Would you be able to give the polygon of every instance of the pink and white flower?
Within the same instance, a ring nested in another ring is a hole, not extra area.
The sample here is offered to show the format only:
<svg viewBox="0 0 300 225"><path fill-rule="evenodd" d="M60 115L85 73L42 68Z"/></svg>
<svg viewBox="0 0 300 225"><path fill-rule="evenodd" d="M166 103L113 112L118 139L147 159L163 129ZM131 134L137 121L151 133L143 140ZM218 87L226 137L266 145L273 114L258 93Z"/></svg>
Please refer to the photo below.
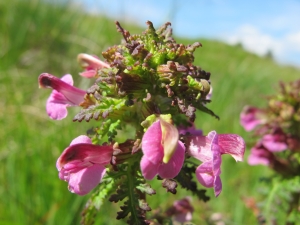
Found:
<svg viewBox="0 0 300 225"><path fill-rule="evenodd" d="M163 178L173 178L178 175L182 167L184 161L185 153L185 148L183 143L178 140L179 136L177 128L171 124L161 119L155 122L148 128L143 137L142 142L142 150L144 154L140 164L142 173L145 178L149 180L153 179L157 174Z"/></svg>
<svg viewBox="0 0 300 225"><path fill-rule="evenodd" d="M81 135L73 140L70 145L70 146L66 148L58 159L56 165L59 172L59 178L68 182L69 186L68 187L70 191L79 195L84 195L88 193L100 183L106 171L105 165L107 165L110 163L112 155L112 146L105 146L93 145L91 141L87 136Z"/></svg>
<svg viewBox="0 0 300 225"><path fill-rule="evenodd" d="M48 99L46 105L46 110L50 118L56 120L60 120L66 117L68 113L67 107L72 106L78 106L84 99L86 92L80 89L73 86L73 80L70 74L65 75L60 79L48 73L44 73L39 76L39 88L52 88L53 90Z"/></svg>
<svg viewBox="0 0 300 225"><path fill-rule="evenodd" d="M197 135L192 134L189 138L189 146L187 150L187 154L201 161L202 163L196 170L196 176L199 182L204 186L209 188L214 187L215 196L219 195L222 189L222 183L220 178L221 170L221 165L222 161L221 156L223 154L229 154L237 161L243 161L243 158L245 150L245 143L243 139L239 136L234 134L217 134L216 131L211 131L207 136Z"/></svg>

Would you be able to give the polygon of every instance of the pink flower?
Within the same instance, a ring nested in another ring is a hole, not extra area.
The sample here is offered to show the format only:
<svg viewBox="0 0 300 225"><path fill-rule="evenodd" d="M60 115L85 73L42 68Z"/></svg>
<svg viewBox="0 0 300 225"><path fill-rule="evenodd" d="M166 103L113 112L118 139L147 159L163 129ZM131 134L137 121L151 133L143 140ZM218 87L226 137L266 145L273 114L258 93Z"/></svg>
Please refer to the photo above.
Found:
<svg viewBox="0 0 300 225"><path fill-rule="evenodd" d="M168 217L169 216L174 216L174 219L179 222L182 223L192 220L192 214L194 210L194 209L190 202L190 198L189 197L185 197L185 198L178 200L173 203L173 206L168 209L166 213Z"/></svg>
<svg viewBox="0 0 300 225"><path fill-rule="evenodd" d="M44 73L39 76L39 88L52 88L53 90L48 99L46 105L46 110L50 118L56 120L60 120L66 117L68 112L66 108L70 106L78 106L84 99L85 91L75 87L73 87L73 80L70 74L65 75L60 79L48 73Z"/></svg>
<svg viewBox="0 0 300 225"><path fill-rule="evenodd" d="M173 178L178 175L182 167L184 160L185 152L185 148L183 143L178 140L178 130L171 124L162 120L158 120L151 125L147 130L144 135L142 141L142 150L144 154L140 163L143 176L149 180L153 179L157 174L163 178Z"/></svg>
<svg viewBox="0 0 300 225"><path fill-rule="evenodd" d="M105 174L106 170L104 166L109 164L112 156L112 146L103 146L93 145L91 141L87 136L81 135L73 140L70 145L70 146L66 148L58 159L56 165L59 172L59 178L68 182L69 186L68 187L70 191L79 195L84 195L88 193L100 183L102 179Z"/></svg>
<svg viewBox="0 0 300 225"><path fill-rule="evenodd" d="M207 136L197 135L190 135L190 141L189 146L187 152L190 155L203 162L196 170L196 176L199 182L204 186L209 188L214 187L215 196L219 195L222 189L222 185L220 177L221 171L220 167L222 162L221 155L224 154L229 154L237 161L243 161L243 159L245 148L245 143L243 139L239 136L234 134L217 134L216 131L211 131Z"/></svg>
<svg viewBox="0 0 300 225"><path fill-rule="evenodd" d="M85 70L84 72L80 73L80 75L87 78L91 78L96 76L98 71L99 70L103 68L107 68L111 67L106 63L102 61L96 56L89 55L87 54L82 53L78 55L77 59L79 63Z"/></svg>
<svg viewBox="0 0 300 225"><path fill-rule="evenodd" d="M263 124L265 121L264 114L263 110L254 107L246 106L245 106L240 116L240 122L246 131L250 131L254 129L257 125Z"/></svg>
<svg viewBox="0 0 300 225"><path fill-rule="evenodd" d="M286 142L286 137L284 133L279 129L276 130L272 133L274 134L268 134L264 135L262 139L262 143L269 151L274 152L278 152L286 150L288 147L287 143Z"/></svg>
<svg viewBox="0 0 300 225"><path fill-rule="evenodd" d="M251 165L256 165L261 164L267 166L271 165L274 161L275 158L272 152L271 152L267 149L264 146L261 142L258 142L251 150L251 152L248 158L248 164Z"/></svg>

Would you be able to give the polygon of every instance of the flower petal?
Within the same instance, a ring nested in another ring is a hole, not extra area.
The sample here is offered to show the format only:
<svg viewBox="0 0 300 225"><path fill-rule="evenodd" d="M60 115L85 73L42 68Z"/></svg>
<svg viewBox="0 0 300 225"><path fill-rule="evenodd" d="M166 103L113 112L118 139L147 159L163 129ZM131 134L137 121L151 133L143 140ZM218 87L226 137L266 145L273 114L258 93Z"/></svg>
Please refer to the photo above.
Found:
<svg viewBox="0 0 300 225"><path fill-rule="evenodd" d="M221 172L220 167L222 162L220 148L218 144L217 145L218 139L218 135L215 135L215 136L214 140L212 144L212 148L211 150L213 153L213 172L214 176L216 176L220 175Z"/></svg>
<svg viewBox="0 0 300 225"><path fill-rule="evenodd" d="M102 179L105 174L106 170L104 166L96 164L93 164L95 165L83 169L78 171L77 173L73 173L70 175L69 184L69 189L70 191L79 195L84 195L88 193L100 183Z"/></svg>
<svg viewBox="0 0 300 225"><path fill-rule="evenodd" d="M179 173L183 165L184 160L185 156L185 148L183 143L179 141L176 149L173 155L167 164L163 163L159 166L158 173L160 177L169 179L172 178L176 177Z"/></svg>
<svg viewBox="0 0 300 225"><path fill-rule="evenodd" d="M195 173L196 173L196 177L199 182L205 187L210 188L214 186L214 178L213 173L212 162L211 161L209 162L205 162L198 166Z"/></svg>
<svg viewBox="0 0 300 225"><path fill-rule="evenodd" d="M221 193L222 189L222 183L220 177L221 176L216 176L214 182L214 192L216 197Z"/></svg>
<svg viewBox="0 0 300 225"><path fill-rule="evenodd" d="M67 115L68 113L67 108L69 105L69 101L60 93L55 90L53 90L48 99L46 103L46 110L49 117L54 120L59 120L64 119Z"/></svg>
<svg viewBox="0 0 300 225"><path fill-rule="evenodd" d="M288 146L285 141L283 135L277 134L266 134L268 135L264 135L262 139L262 144L270 151L274 152L278 152L286 150L288 147Z"/></svg>
<svg viewBox="0 0 300 225"><path fill-rule="evenodd" d="M74 84L73 79L71 74L67 74L63 76L62 75L61 80L68 84L72 86L74 85L73 82Z"/></svg>
<svg viewBox="0 0 300 225"><path fill-rule="evenodd" d="M159 164L154 164L150 161L148 160L147 156L144 155L141 160L140 164L142 173L145 179L150 180L152 180L158 173Z"/></svg>
<svg viewBox="0 0 300 225"><path fill-rule="evenodd" d="M72 145L73 145L81 143L92 144L92 142L90 138L88 136L84 135L81 135L79 136L72 140L73 141L69 144Z"/></svg>
<svg viewBox="0 0 300 225"><path fill-rule="evenodd" d="M87 78L91 78L96 76L97 72L96 70L87 70L78 74L80 75Z"/></svg>
<svg viewBox="0 0 300 225"><path fill-rule="evenodd" d="M268 166L269 165L273 162L274 158L274 157L273 153L269 151L260 143L259 142L256 146L251 149L251 152L248 158L248 164L251 165L256 165L260 164Z"/></svg>
<svg viewBox="0 0 300 225"><path fill-rule="evenodd" d="M68 83L67 83L60 79L52 75L47 73L44 73L39 76L39 86L43 88L51 88L62 94L69 102L72 105L79 105L83 100L86 93L86 92L78 88L74 87ZM69 76L68 76L64 79L69 80Z"/></svg>
<svg viewBox="0 0 300 225"><path fill-rule="evenodd" d="M189 146L187 150L188 155L189 155L203 162L211 161L213 156L211 150L211 140L208 140L205 136L199 135L201 136L192 136L192 138L190 140Z"/></svg>
<svg viewBox="0 0 300 225"><path fill-rule="evenodd" d="M154 164L157 164L161 162L163 158L164 154L162 143L162 132L161 127L159 119L158 121L154 122L147 130L144 135L142 141L142 150L147 159Z"/></svg>
<svg viewBox="0 0 300 225"><path fill-rule="evenodd" d="M243 139L243 138L238 135L234 134L219 134L218 137L218 143L221 149L221 153L224 154L229 154L237 161L243 161L243 158L245 150L245 143Z"/></svg>
<svg viewBox="0 0 300 225"><path fill-rule="evenodd" d="M56 165L58 170L60 171L66 164L76 161L79 167L80 165L81 164L86 164L86 162L103 165L109 164L111 160L112 154L112 146L102 146L84 143L80 143L78 144L74 144L66 148L58 159Z"/></svg>
<svg viewBox="0 0 300 225"><path fill-rule="evenodd" d="M240 122L246 131L250 131L254 129L257 125L264 123L265 119L263 118L264 116L264 112L260 109L254 107L246 106L245 106L240 116Z"/></svg>
<svg viewBox="0 0 300 225"><path fill-rule="evenodd" d="M221 193L222 187L222 183L219 174L214 174L213 169L213 163L211 162L203 162L196 170L196 177L199 182L205 187L209 188L214 187L214 192L216 197Z"/></svg>
<svg viewBox="0 0 300 225"><path fill-rule="evenodd" d="M83 53L81 53L77 56L77 60L80 65L85 68L90 69L97 69L108 68L110 67L109 64L106 63L102 61L96 56L91 55Z"/></svg>

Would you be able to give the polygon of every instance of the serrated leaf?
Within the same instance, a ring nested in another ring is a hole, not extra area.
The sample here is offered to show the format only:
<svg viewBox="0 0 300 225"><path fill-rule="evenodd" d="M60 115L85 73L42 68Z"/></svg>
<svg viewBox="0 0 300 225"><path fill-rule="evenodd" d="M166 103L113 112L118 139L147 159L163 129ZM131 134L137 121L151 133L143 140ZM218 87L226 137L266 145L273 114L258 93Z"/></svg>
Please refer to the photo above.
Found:
<svg viewBox="0 0 300 225"><path fill-rule="evenodd" d="M142 192L148 194L148 195L152 195L156 194L156 191L153 189L151 187L148 183L143 183L139 185L136 187L136 188Z"/></svg>

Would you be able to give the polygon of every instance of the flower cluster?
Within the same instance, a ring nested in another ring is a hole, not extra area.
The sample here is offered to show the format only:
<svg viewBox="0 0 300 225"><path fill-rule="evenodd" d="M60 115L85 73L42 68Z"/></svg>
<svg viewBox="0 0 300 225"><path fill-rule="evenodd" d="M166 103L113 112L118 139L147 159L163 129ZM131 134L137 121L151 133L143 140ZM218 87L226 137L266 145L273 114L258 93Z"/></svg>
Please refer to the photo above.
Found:
<svg viewBox="0 0 300 225"><path fill-rule="evenodd" d="M248 131L254 130L254 135L260 138L252 149L248 160L249 165L255 165L260 164L269 166L278 172L284 174L288 173L297 174L299 163L296 155L300 152L300 147L300 80L289 83L280 83L280 93L268 98L268 106L262 109L250 106L246 106L243 110L240 117L242 126Z"/></svg>
<svg viewBox="0 0 300 225"><path fill-rule="evenodd" d="M247 132L253 130L254 136L258 140L252 149L248 159L249 165L257 165L259 164L267 166L273 170L272 176L260 180L265 181L260 184L264 186L264 201L257 204L253 198L251 206L257 217L258 222L262 223L271 224L274 220L279 224L297 224L299 220L300 179L299 175L300 167L300 80L288 83L281 82L278 94L268 97L268 105L264 108L259 108L247 106L243 109L240 118L241 124Z"/></svg>
<svg viewBox="0 0 300 225"><path fill-rule="evenodd" d="M59 120L67 117L67 107L72 106L81 107L81 111L74 117L72 121L94 120L96 124L93 129L89 130L88 136L80 136L72 141L59 158L56 165L59 172L59 178L68 182L70 191L80 195L87 194L100 184L99 193L117 193L110 197L110 201L116 202L128 198L118 214L118 219L126 217L130 213L129 223L140 221L146 224L145 212L151 210L145 201L145 194L155 194L154 190L147 185L147 181L156 178L163 179L163 186L169 191L175 194L177 183L197 194L200 198L207 199L191 179L193 175L191 171L196 172L196 178L204 187L213 188L217 197L221 192L222 186L220 177L221 171L221 154L229 154L237 161L242 161L245 149L245 143L240 136L233 134L218 134L214 130L205 135L202 131L195 128L196 110L204 112L218 118L206 105L210 100L212 92L210 74L197 66L193 65L194 58L193 51L202 45L198 42L190 45L177 44L172 37L172 31L168 22L156 31L151 23L147 21L148 29L141 35L131 35L116 22L117 30L123 35L124 41L121 45L112 46L102 53L105 61L96 56L85 54L78 54L78 61L84 71L79 74L84 77L92 79L93 85L87 90L82 90L73 86L73 81L71 75L65 75L61 79L45 72L39 76L39 86L43 88L53 88L52 93L47 101L46 110L51 119ZM135 135L128 137L124 130L129 127L134 131ZM117 142L119 136L125 137L126 141L122 143ZM199 166L195 166L196 161L202 162ZM110 185L119 181L119 184ZM138 209L132 206L139 205Z"/></svg>

